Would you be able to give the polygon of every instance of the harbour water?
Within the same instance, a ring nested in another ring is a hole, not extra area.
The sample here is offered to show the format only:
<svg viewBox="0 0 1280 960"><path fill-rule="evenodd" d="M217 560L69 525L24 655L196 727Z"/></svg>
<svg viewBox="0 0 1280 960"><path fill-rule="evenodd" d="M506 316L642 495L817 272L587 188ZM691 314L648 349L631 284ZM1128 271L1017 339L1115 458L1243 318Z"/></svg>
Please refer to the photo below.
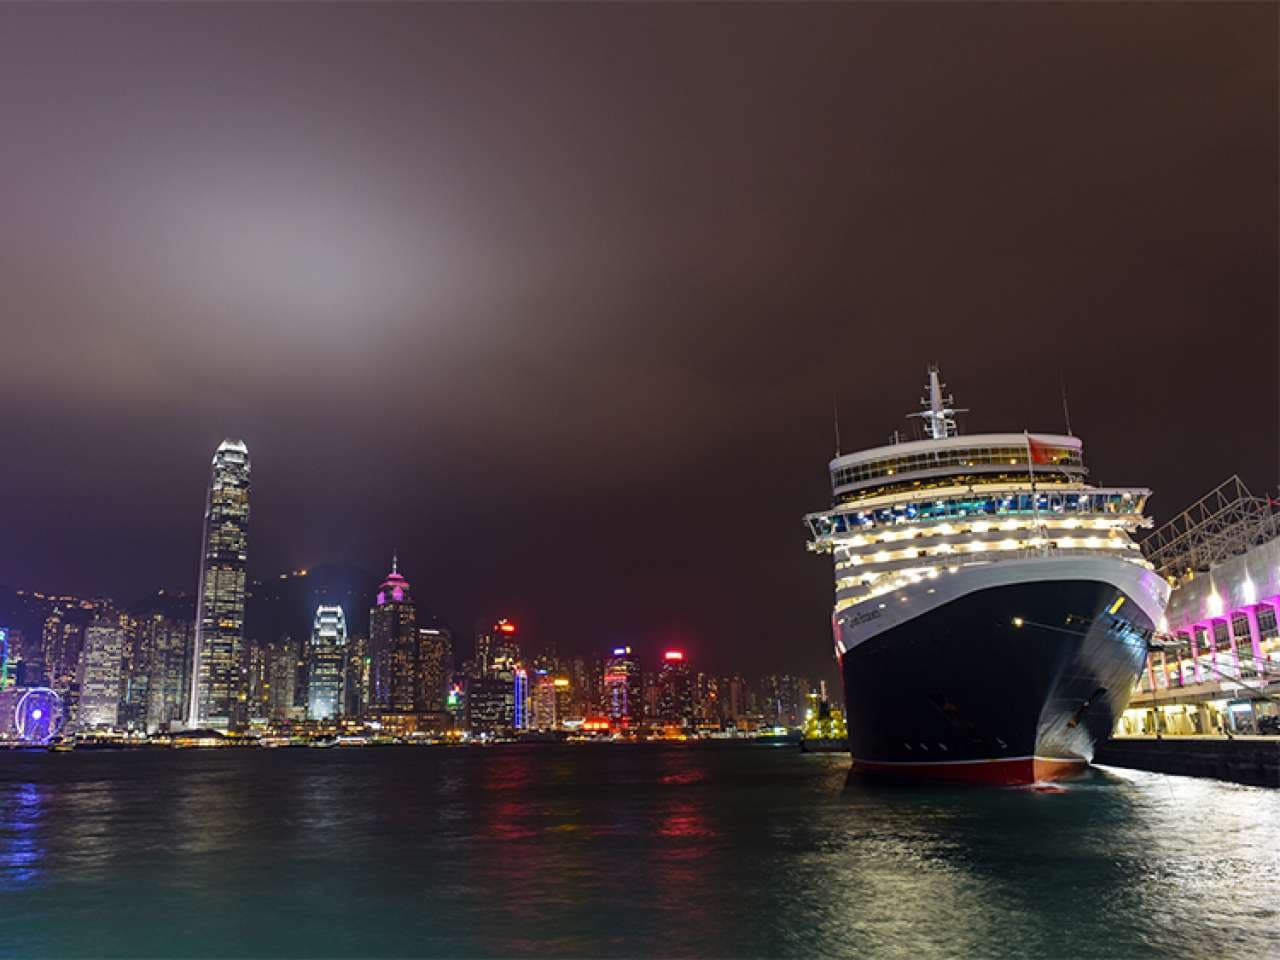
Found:
<svg viewBox="0 0 1280 960"><path fill-rule="evenodd" d="M1274 955L1280 948L1280 794L1257 787L1107 769L1050 789L919 789L848 783L848 756L718 744L295 750L209 750L0 754L0 956L600 956L1185 957Z"/></svg>

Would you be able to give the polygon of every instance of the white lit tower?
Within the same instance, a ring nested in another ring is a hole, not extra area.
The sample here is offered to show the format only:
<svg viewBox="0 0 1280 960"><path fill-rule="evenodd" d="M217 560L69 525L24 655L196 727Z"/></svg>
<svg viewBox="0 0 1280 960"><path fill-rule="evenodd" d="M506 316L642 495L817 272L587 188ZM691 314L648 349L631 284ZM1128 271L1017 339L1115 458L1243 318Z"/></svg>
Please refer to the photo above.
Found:
<svg viewBox="0 0 1280 960"><path fill-rule="evenodd" d="M244 725L245 704L242 696L244 684L242 660L250 481L250 459L247 447L242 441L226 439L218 447L212 460L204 526L188 721L188 726L234 729Z"/></svg>
<svg viewBox="0 0 1280 960"><path fill-rule="evenodd" d="M342 715L344 680L344 668L347 640L347 627L342 606L320 605L316 611L307 656L308 684L307 719L312 720L333 720Z"/></svg>

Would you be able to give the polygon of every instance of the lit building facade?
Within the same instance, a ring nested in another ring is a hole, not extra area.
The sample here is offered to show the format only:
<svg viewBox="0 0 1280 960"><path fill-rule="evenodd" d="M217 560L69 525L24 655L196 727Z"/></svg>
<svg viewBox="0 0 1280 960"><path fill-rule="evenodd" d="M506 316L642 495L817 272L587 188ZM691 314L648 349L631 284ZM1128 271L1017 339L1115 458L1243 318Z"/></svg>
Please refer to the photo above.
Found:
<svg viewBox="0 0 1280 960"><path fill-rule="evenodd" d="M70 610L61 606L54 606L44 623L42 629L42 650L46 674L50 687L64 694L78 682L79 662L84 639L83 613Z"/></svg>
<svg viewBox="0 0 1280 960"><path fill-rule="evenodd" d="M250 485L250 460L247 446L241 441L226 439L218 446L212 461L204 525L200 579L198 587L192 680L188 725L193 728L240 729L247 720L247 694L243 664L244 621Z"/></svg>
<svg viewBox="0 0 1280 960"><path fill-rule="evenodd" d="M661 723L674 726L687 727L692 725L694 713L693 698L693 680L689 664L684 652L680 650L666 650L657 677L657 704L656 717Z"/></svg>
<svg viewBox="0 0 1280 960"><path fill-rule="evenodd" d="M414 711L420 687L418 664L418 638L416 610L408 581L398 572L398 560L393 558L392 569L379 587L370 616L369 652L371 663L370 713L396 712L409 713Z"/></svg>
<svg viewBox="0 0 1280 960"><path fill-rule="evenodd" d="M117 617L105 616L97 619L85 629L84 648L80 660L78 727L83 730L97 729L108 730L117 728L122 690L122 665L126 639L124 630Z"/></svg>
<svg viewBox="0 0 1280 960"><path fill-rule="evenodd" d="M470 681L466 694L466 706L469 728L473 734L492 735L507 732L513 728L515 720L515 700L514 675L508 674L505 678L501 676L488 676Z"/></svg>
<svg viewBox="0 0 1280 960"><path fill-rule="evenodd" d="M370 703L371 679L371 658L369 654L369 640L367 636L354 636L349 638L347 653L345 681L345 715L355 717L367 715Z"/></svg>
<svg viewBox="0 0 1280 960"><path fill-rule="evenodd" d="M611 722L623 725L636 725L643 719L643 700L640 664L629 646L614 647L610 657L606 660L602 678L604 712Z"/></svg>
<svg viewBox="0 0 1280 960"><path fill-rule="evenodd" d="M133 616L121 615L120 622L125 631L122 667L122 689L118 720L118 725L122 730L144 732L149 694L152 654L149 634L141 629L141 621Z"/></svg>
<svg viewBox="0 0 1280 960"><path fill-rule="evenodd" d="M529 680L527 671L522 667L517 667L512 671L513 681L513 717L512 726L514 730L519 731L528 729L530 725Z"/></svg>
<svg viewBox="0 0 1280 960"><path fill-rule="evenodd" d="M342 714L347 634L346 619L341 606L322 605L317 607L307 655L308 677L307 718L311 720L335 720Z"/></svg>
<svg viewBox="0 0 1280 960"><path fill-rule="evenodd" d="M299 658L292 638L284 636L279 642L267 646L267 714L270 721L276 723L284 723L304 718L305 708L297 706L296 692L298 686Z"/></svg>
<svg viewBox="0 0 1280 960"><path fill-rule="evenodd" d="M764 720L768 725L794 728L803 725L808 704L809 684L807 680L789 675L772 675L764 678L762 685L764 700Z"/></svg>
<svg viewBox="0 0 1280 960"><path fill-rule="evenodd" d="M444 714L447 687L452 677L452 639L447 629L434 627L418 627L418 672L420 688L416 697L416 709L420 712L432 714Z"/></svg>
<svg viewBox="0 0 1280 960"><path fill-rule="evenodd" d="M1254 497L1238 478L1231 478L1153 534L1146 545L1158 570L1174 586L1165 615L1131 700L1116 727L1119 734L1203 735L1280 734L1280 508L1272 498Z"/></svg>
<svg viewBox="0 0 1280 960"><path fill-rule="evenodd" d="M489 654L487 658L487 672L496 675L512 672L522 660L518 641L516 637L517 631L516 625L508 619L502 619L495 624L490 635Z"/></svg>
<svg viewBox="0 0 1280 960"><path fill-rule="evenodd" d="M187 716L188 685L185 680L190 675L194 625L188 620L176 620L157 612L141 617L138 626L140 641L148 650L145 729L149 733L168 731L182 724Z"/></svg>

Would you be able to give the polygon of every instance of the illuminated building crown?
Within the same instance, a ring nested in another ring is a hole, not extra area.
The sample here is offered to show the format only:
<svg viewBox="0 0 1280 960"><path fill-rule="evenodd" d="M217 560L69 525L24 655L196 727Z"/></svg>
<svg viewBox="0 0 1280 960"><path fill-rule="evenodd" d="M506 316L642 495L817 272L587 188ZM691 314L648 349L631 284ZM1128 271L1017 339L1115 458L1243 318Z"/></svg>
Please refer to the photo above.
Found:
<svg viewBox="0 0 1280 960"><path fill-rule="evenodd" d="M393 555L392 569L379 587L375 603L380 606L390 603L411 603L410 583L398 572L398 557Z"/></svg>

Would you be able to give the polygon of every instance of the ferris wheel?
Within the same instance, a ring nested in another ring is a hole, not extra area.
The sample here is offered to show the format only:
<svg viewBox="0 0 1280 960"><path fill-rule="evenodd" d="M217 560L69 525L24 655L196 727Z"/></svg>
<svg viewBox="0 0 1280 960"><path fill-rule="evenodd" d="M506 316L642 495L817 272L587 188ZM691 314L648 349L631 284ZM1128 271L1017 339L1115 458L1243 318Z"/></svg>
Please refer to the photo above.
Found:
<svg viewBox="0 0 1280 960"><path fill-rule="evenodd" d="M27 742L42 743L48 741L57 734L63 723L63 708L60 696L52 689L41 687L28 690L17 703L14 715L15 724L19 737Z"/></svg>

